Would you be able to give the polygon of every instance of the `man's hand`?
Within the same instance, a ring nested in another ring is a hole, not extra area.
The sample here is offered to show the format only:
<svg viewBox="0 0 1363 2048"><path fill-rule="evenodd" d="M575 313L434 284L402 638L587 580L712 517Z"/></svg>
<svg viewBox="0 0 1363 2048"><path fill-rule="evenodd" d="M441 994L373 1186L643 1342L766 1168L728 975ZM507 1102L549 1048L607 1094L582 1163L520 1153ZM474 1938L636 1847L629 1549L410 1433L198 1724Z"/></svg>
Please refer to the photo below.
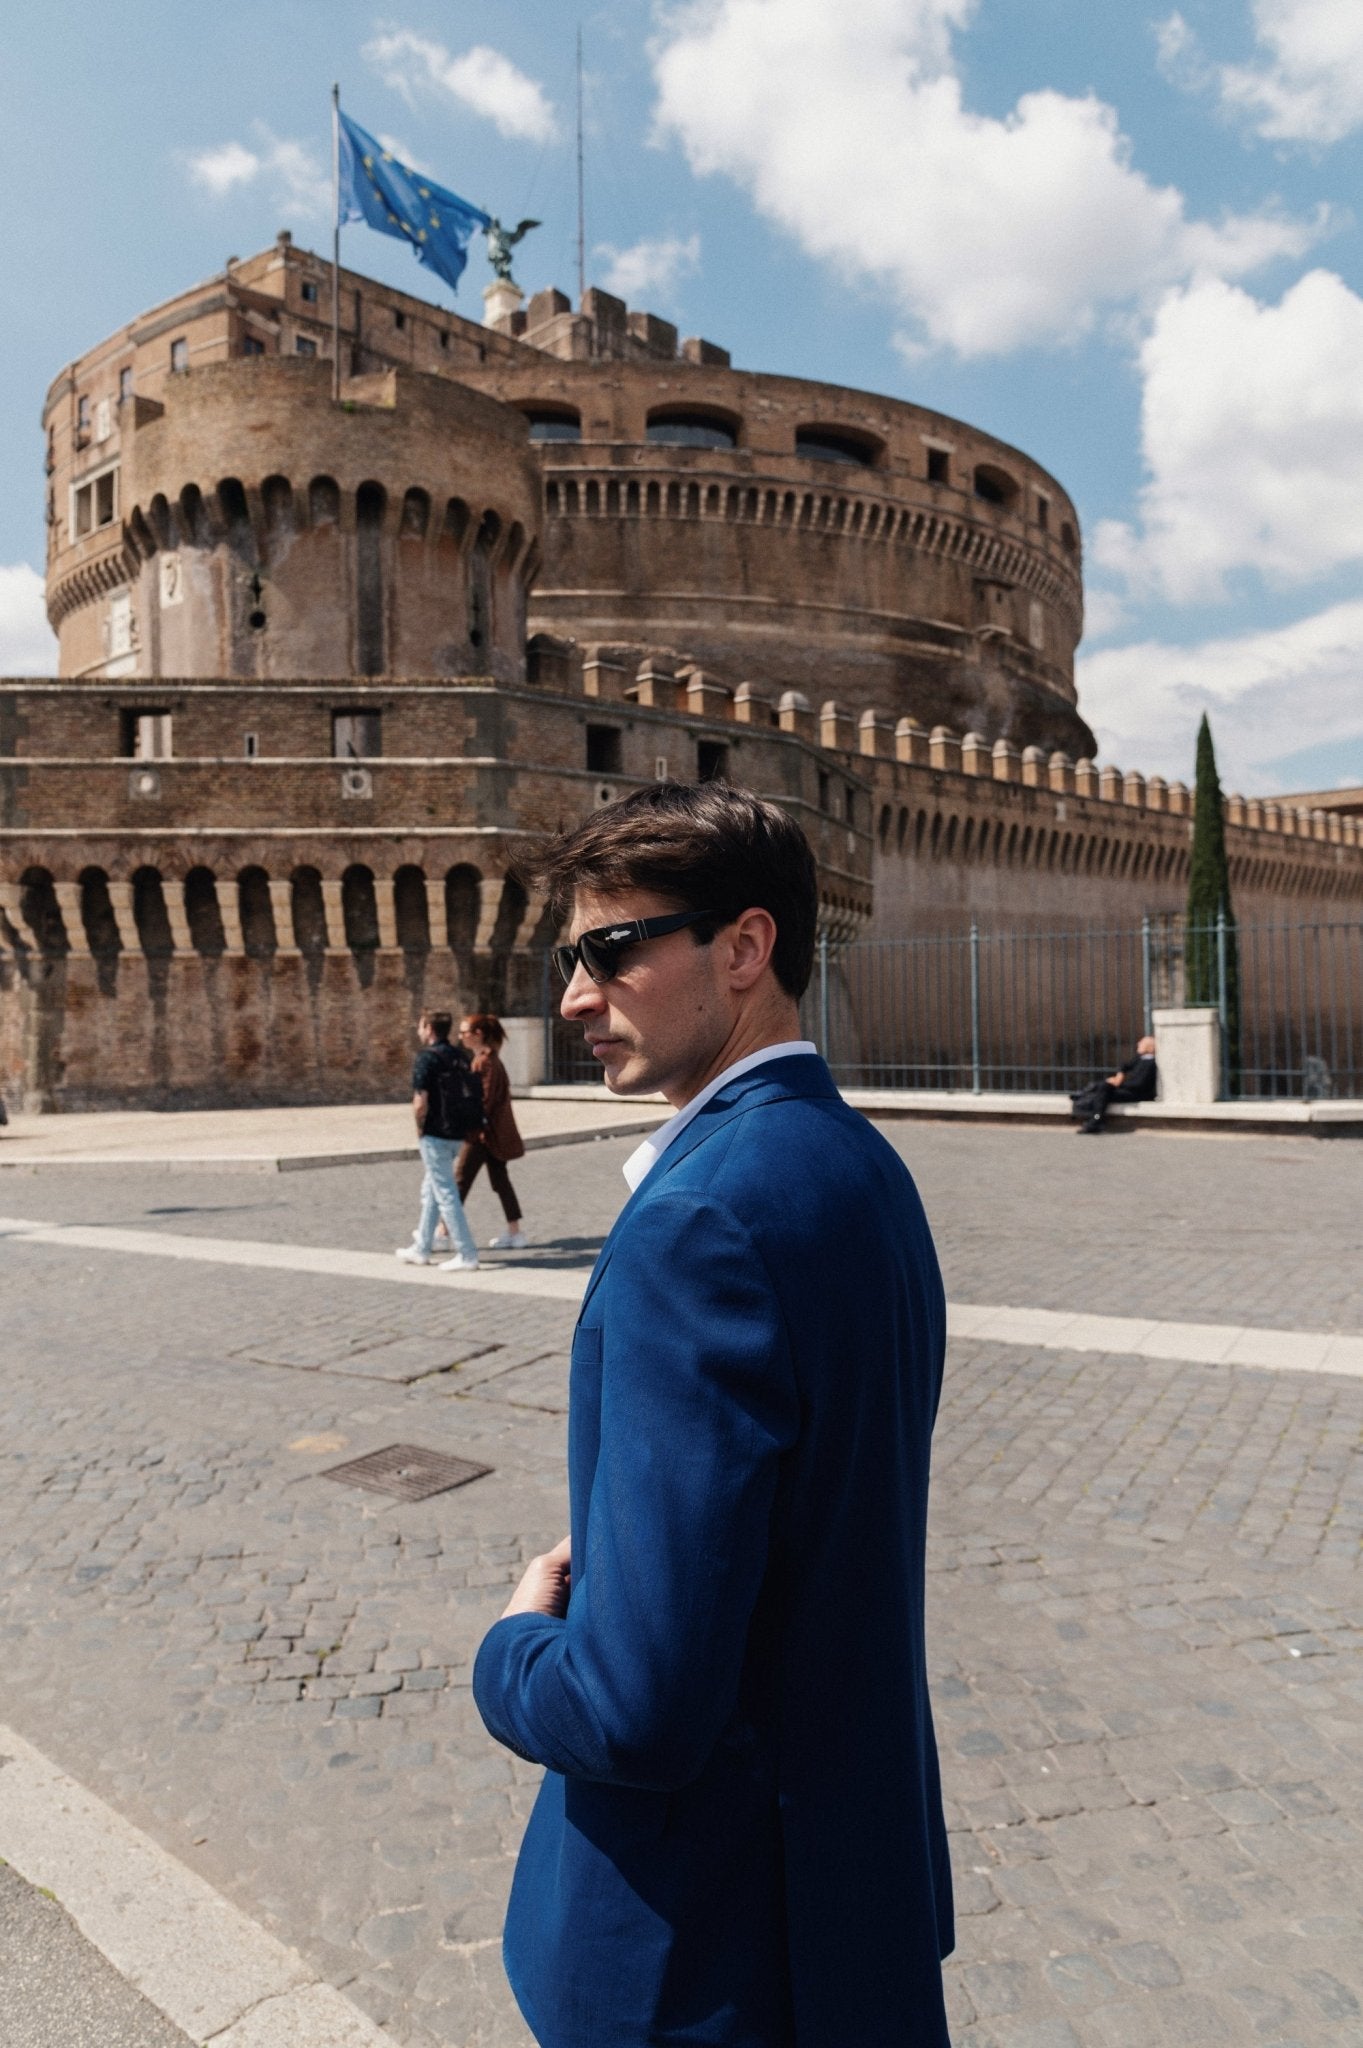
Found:
<svg viewBox="0 0 1363 2048"><path fill-rule="evenodd" d="M561 1619L567 1612L571 1579L570 1562L570 1538L566 1537L548 1553L532 1558L501 1618L526 1613L535 1613Z"/></svg>

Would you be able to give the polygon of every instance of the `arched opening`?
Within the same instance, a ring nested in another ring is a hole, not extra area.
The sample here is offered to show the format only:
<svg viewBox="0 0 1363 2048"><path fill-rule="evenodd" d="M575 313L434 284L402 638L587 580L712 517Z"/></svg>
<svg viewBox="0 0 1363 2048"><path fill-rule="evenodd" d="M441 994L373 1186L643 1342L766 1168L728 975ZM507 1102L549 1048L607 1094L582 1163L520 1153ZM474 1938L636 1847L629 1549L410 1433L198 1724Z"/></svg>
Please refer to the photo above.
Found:
<svg viewBox="0 0 1363 2048"><path fill-rule="evenodd" d="M993 464L978 464L974 470L973 481L974 496L982 501L1009 510L1016 505L1019 497L1019 487L1016 481L1008 472Z"/></svg>
<svg viewBox="0 0 1363 2048"><path fill-rule="evenodd" d="M314 867L305 865L295 869L291 878L291 914L295 944L303 955L315 958L324 954L327 946L327 932L325 903L320 872Z"/></svg>
<svg viewBox="0 0 1363 2048"><path fill-rule="evenodd" d="M102 868L90 867L83 870L79 878L81 893L81 914L86 940L92 954L99 960L111 961L117 958L122 949L122 942L110 895L108 876Z"/></svg>
<svg viewBox="0 0 1363 2048"><path fill-rule="evenodd" d="M582 439L580 415L577 410L565 405L533 403L521 407L528 422L529 439L536 443L559 442L578 442Z"/></svg>
<svg viewBox="0 0 1363 2048"><path fill-rule="evenodd" d="M219 481L216 491L218 514L229 546L245 559L253 559L255 551L254 541L245 489L238 478L226 478Z"/></svg>
<svg viewBox="0 0 1363 2048"><path fill-rule="evenodd" d="M372 675L384 673L384 638L382 564L382 531L387 493L378 482L368 481L361 483L356 495L356 651L359 674Z"/></svg>
<svg viewBox="0 0 1363 2048"><path fill-rule="evenodd" d="M170 958L174 952L174 941L165 900L162 877L158 869L146 866L137 869L132 878L134 919L143 953L149 958L162 959Z"/></svg>
<svg viewBox="0 0 1363 2048"><path fill-rule="evenodd" d="M314 527L338 523L340 514L340 493L336 481L330 476L323 475L312 478L308 492L309 522Z"/></svg>
<svg viewBox="0 0 1363 2048"><path fill-rule="evenodd" d="M645 427L646 438L650 443L685 447L731 449L738 445L739 420L736 416L718 409L666 407L657 409L649 414Z"/></svg>
<svg viewBox="0 0 1363 2048"><path fill-rule="evenodd" d="M242 870L237 877L239 913L244 949L249 958L270 959L277 950L278 943L268 878L264 869L258 866L251 866Z"/></svg>
<svg viewBox="0 0 1363 2048"><path fill-rule="evenodd" d="M20 910L25 923L32 934L38 952L45 957L58 958L69 954L70 945L52 877L47 869L34 867L25 871L20 879Z"/></svg>
<svg viewBox="0 0 1363 2048"><path fill-rule="evenodd" d="M196 866L187 873L184 882L184 907L192 944L197 953L206 957L219 958L226 950L226 938L217 891L215 874L205 866Z"/></svg>
<svg viewBox="0 0 1363 2048"><path fill-rule="evenodd" d="M484 513L472 548L469 553L468 586L468 635L472 672L477 673L485 670L494 632L491 561L501 530L501 523L496 513L489 510Z"/></svg>
<svg viewBox="0 0 1363 2048"><path fill-rule="evenodd" d="M272 475L264 479L261 488L262 506L267 533L273 538L291 532L293 528L293 496L292 487L288 479L279 475Z"/></svg>
<svg viewBox="0 0 1363 2048"><path fill-rule="evenodd" d="M379 949L380 937L374 877L368 866L357 864L346 869L342 879L342 905L346 944L356 953L371 953Z"/></svg>
<svg viewBox="0 0 1363 2048"><path fill-rule="evenodd" d="M425 538L429 524L431 504L429 494L421 487L410 487L404 494L400 527L400 538L420 540Z"/></svg>
<svg viewBox="0 0 1363 2048"><path fill-rule="evenodd" d="M422 869L414 865L404 865L397 870L393 878L394 910L398 945L404 952L423 953L430 950L431 940L425 876Z"/></svg>
<svg viewBox="0 0 1363 2048"><path fill-rule="evenodd" d="M208 516L202 495L197 485L191 483L183 487L179 499L179 521L181 531L189 545L206 548L211 545L211 534Z"/></svg>
<svg viewBox="0 0 1363 2048"><path fill-rule="evenodd" d="M846 427L813 424L796 428L795 436L795 454L805 459L834 462L863 466L874 466L883 450L883 443L874 437Z"/></svg>
<svg viewBox="0 0 1363 2048"><path fill-rule="evenodd" d="M447 872L445 886L446 942L455 953L471 953L476 939L480 909L480 872L470 864L458 864Z"/></svg>

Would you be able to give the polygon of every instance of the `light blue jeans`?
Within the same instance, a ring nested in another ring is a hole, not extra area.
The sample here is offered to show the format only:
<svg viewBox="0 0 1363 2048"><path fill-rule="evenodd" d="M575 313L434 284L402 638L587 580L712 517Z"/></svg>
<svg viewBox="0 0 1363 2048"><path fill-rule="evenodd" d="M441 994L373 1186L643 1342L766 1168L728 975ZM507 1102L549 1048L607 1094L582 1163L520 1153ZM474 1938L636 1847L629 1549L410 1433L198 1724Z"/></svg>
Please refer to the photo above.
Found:
<svg viewBox="0 0 1363 2048"><path fill-rule="evenodd" d="M415 1248L427 1258L431 1255L437 1218L442 1216L450 1236L452 1251L473 1259L477 1259L477 1246L467 1222L454 1179L453 1165L457 1141L433 1136L422 1136L419 1140L419 1150L425 1171L422 1180L420 1218L414 1240Z"/></svg>

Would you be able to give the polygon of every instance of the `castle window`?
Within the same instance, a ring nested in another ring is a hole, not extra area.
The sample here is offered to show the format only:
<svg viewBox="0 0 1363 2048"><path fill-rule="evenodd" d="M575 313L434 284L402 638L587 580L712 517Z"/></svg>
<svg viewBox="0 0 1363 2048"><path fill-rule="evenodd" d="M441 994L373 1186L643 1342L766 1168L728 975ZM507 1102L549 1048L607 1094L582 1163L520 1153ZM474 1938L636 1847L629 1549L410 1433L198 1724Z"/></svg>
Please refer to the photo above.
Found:
<svg viewBox="0 0 1363 2048"><path fill-rule="evenodd" d="M127 708L121 712L121 750L124 757L142 760L168 759L172 758L172 715L166 709Z"/></svg>
<svg viewBox="0 0 1363 2048"><path fill-rule="evenodd" d="M1044 494L1036 493L1036 522L1041 530L1046 531L1049 527L1049 519L1050 501Z"/></svg>
<svg viewBox="0 0 1363 2048"><path fill-rule="evenodd" d="M796 429L795 452L801 458L869 466L875 464L879 445L868 438L838 429L818 427Z"/></svg>
<svg viewBox="0 0 1363 2048"><path fill-rule="evenodd" d="M855 825L856 819L856 791L853 785L848 784L844 786L844 814L846 823L850 826Z"/></svg>
<svg viewBox="0 0 1363 2048"><path fill-rule="evenodd" d="M90 400L88 396L84 395L77 400L77 430L83 432L88 431L91 417Z"/></svg>
<svg viewBox="0 0 1363 2048"><path fill-rule="evenodd" d="M263 356L266 352L264 342L258 337L249 334L244 337L242 345L242 355L249 357Z"/></svg>
<svg viewBox="0 0 1363 2048"><path fill-rule="evenodd" d="M310 304L318 303L318 284L314 281L304 280L300 288L300 294L303 301Z"/></svg>
<svg viewBox="0 0 1363 2048"><path fill-rule="evenodd" d="M128 402L133 397L133 371L131 367L125 367L120 370L118 395L120 404Z"/></svg>
<svg viewBox="0 0 1363 2048"><path fill-rule="evenodd" d="M442 350L448 350L450 342L450 335L448 330L439 330L439 344Z"/></svg>
<svg viewBox="0 0 1363 2048"><path fill-rule="evenodd" d="M332 713L332 750L334 759L348 759L377 758L381 753L381 713L371 710L337 710Z"/></svg>
<svg viewBox="0 0 1363 2048"><path fill-rule="evenodd" d="M295 350L298 355L304 357L315 357L317 353L317 344L315 340L299 334L295 339Z"/></svg>
<svg viewBox="0 0 1363 2048"><path fill-rule="evenodd" d="M405 329L406 323L406 316L405 311L398 309L394 309L394 324L396 329L401 330Z"/></svg>
<svg viewBox="0 0 1363 2048"><path fill-rule="evenodd" d="M701 783L726 779L729 749L725 743L706 740L699 740L697 746L697 781Z"/></svg>
<svg viewBox="0 0 1363 2048"><path fill-rule="evenodd" d="M1015 504L1019 495L1018 487L1014 479L1006 472L991 465L979 465L975 470L973 479L974 495L985 502L1007 509Z"/></svg>
<svg viewBox="0 0 1363 2048"><path fill-rule="evenodd" d="M818 805L819 809L826 812L830 807L831 780L827 771L820 770L818 774Z"/></svg>
<svg viewBox="0 0 1363 2048"><path fill-rule="evenodd" d="M188 343L186 338L180 337L170 343L170 369L172 373L181 373L188 369Z"/></svg>
<svg viewBox="0 0 1363 2048"><path fill-rule="evenodd" d="M672 410L650 415L646 427L646 438L650 443L703 448L734 448L738 445L737 424L717 415Z"/></svg>
<svg viewBox="0 0 1363 2048"><path fill-rule="evenodd" d="M586 766L589 772L600 774L620 774L622 766L622 737L619 727L588 725L586 729Z"/></svg>
<svg viewBox="0 0 1363 2048"><path fill-rule="evenodd" d="M947 484L950 479L950 460L948 452L942 448L928 447L927 452L927 479L932 484Z"/></svg>
<svg viewBox="0 0 1363 2048"><path fill-rule="evenodd" d="M118 467L114 465L72 487L71 496L70 526L72 539L79 539L114 522L117 511L117 487Z"/></svg>
<svg viewBox="0 0 1363 2048"><path fill-rule="evenodd" d="M259 755L259 735L255 732L248 732L244 734L243 752L246 759L257 759Z"/></svg>
<svg viewBox="0 0 1363 2048"><path fill-rule="evenodd" d="M1074 528L1069 522L1062 522L1060 530L1060 537L1065 550L1072 554L1076 553L1078 544Z"/></svg>
<svg viewBox="0 0 1363 2048"><path fill-rule="evenodd" d="M568 409L526 408L526 416L529 426L529 438L534 442L577 442L581 440L581 423L579 414Z"/></svg>

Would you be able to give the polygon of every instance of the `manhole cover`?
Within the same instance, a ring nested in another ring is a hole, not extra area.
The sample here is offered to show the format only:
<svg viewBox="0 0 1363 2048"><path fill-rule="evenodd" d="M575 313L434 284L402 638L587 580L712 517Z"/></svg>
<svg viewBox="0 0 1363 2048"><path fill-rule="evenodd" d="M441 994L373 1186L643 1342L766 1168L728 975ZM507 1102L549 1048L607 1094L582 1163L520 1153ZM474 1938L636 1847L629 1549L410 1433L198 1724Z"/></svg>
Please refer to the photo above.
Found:
<svg viewBox="0 0 1363 2048"><path fill-rule="evenodd" d="M462 1485L491 1472L492 1467L413 1445L397 1444L326 1470L320 1476L403 1500L419 1500Z"/></svg>

